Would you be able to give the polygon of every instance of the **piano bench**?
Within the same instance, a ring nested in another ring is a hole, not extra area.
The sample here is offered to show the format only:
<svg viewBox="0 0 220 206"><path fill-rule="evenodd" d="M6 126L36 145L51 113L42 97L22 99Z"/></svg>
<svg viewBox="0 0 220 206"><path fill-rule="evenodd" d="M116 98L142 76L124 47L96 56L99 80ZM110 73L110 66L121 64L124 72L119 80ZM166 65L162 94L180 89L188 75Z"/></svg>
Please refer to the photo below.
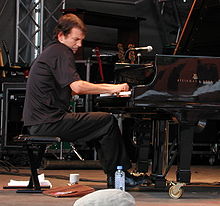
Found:
<svg viewBox="0 0 220 206"><path fill-rule="evenodd" d="M23 134L18 136L14 137L14 141L18 144L22 145L26 150L28 155L30 168L31 169L31 173L28 186L24 188L26 189L21 190L17 190L17 193L40 193L42 192L38 177L38 170L40 166L47 147L48 146L55 143L61 142L61 141L60 137L52 136L44 136L24 135Z"/></svg>

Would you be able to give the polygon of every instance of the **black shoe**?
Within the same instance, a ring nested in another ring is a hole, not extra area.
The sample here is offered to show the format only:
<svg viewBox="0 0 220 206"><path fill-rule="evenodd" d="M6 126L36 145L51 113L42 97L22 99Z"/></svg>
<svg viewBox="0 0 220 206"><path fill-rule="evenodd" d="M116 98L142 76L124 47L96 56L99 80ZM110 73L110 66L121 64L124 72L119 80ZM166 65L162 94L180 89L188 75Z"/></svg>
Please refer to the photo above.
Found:
<svg viewBox="0 0 220 206"><path fill-rule="evenodd" d="M126 188L138 186L145 184L148 184L149 180L149 177L146 175L142 175L136 176L127 172L126 171L125 180L125 184Z"/></svg>
<svg viewBox="0 0 220 206"><path fill-rule="evenodd" d="M127 172L125 172L125 184L126 188L133 187L144 184L149 184L149 177L147 175L135 176L134 175ZM107 187L110 188L115 188L115 180L114 175L108 175L107 178Z"/></svg>

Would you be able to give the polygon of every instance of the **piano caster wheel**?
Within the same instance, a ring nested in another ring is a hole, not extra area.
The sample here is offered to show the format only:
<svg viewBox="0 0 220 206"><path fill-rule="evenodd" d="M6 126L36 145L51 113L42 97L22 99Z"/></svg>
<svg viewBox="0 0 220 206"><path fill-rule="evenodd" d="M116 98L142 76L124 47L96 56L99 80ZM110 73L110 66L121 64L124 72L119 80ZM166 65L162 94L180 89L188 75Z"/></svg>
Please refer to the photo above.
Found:
<svg viewBox="0 0 220 206"><path fill-rule="evenodd" d="M183 188L181 187L185 186L185 183L178 183L174 184L176 183L172 183L171 182L172 186L170 186L169 191L169 196L174 199L179 199L183 194Z"/></svg>

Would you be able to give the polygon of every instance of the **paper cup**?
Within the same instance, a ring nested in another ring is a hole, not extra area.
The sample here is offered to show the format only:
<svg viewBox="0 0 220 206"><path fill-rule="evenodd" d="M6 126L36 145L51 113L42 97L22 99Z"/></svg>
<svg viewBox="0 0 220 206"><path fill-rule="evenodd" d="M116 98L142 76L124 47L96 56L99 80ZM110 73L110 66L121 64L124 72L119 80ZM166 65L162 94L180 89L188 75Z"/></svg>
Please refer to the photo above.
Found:
<svg viewBox="0 0 220 206"><path fill-rule="evenodd" d="M70 181L69 179L70 183L71 184L77 184L79 181L79 174L70 174Z"/></svg>

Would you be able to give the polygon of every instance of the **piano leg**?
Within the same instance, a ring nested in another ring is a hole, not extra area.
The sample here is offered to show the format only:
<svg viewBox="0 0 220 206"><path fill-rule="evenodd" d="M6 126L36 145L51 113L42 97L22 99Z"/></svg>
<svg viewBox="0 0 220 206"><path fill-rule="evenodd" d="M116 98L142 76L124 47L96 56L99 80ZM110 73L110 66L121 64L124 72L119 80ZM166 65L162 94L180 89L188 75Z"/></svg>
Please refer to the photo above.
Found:
<svg viewBox="0 0 220 206"><path fill-rule="evenodd" d="M164 174L168 165L168 151L169 131L169 121L167 120L153 120L153 155L152 168L152 172L151 176L154 183L155 183L155 187L160 188L165 188L166 186L166 181L165 176Z"/></svg>
<svg viewBox="0 0 220 206"><path fill-rule="evenodd" d="M191 175L190 167L191 163L191 158L193 146L192 147L193 142L194 128L194 126L190 125L180 124L180 127L178 139L178 153L179 151L178 158L177 169L176 176L177 182L179 182L190 183Z"/></svg>
<svg viewBox="0 0 220 206"><path fill-rule="evenodd" d="M151 121L147 120L139 120L141 121L136 120L135 123L136 142L138 150L137 156L136 171L140 173L146 173L148 172L149 160L150 147L151 133L151 127L152 129Z"/></svg>

